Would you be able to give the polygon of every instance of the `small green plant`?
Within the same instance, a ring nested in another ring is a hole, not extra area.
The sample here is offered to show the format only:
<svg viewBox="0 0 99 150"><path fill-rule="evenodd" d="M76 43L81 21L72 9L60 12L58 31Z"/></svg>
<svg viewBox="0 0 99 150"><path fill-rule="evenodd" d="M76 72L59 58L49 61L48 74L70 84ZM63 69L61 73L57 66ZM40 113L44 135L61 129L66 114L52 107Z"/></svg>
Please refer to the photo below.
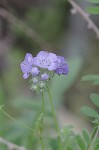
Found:
<svg viewBox="0 0 99 150"><path fill-rule="evenodd" d="M92 118L93 119L92 122L94 127L93 128L91 135L87 134L88 133L84 131L83 134L83 136L85 140L87 143L86 150L98 150L99 148L99 140L98 136L99 132L99 113L94 109L88 106L86 106L82 108L81 111L87 116ZM99 85L99 75L87 75L83 77L82 80L83 81L93 81L91 82L95 85ZM92 93L90 96L91 101L98 109L99 107L99 95L95 93Z"/></svg>

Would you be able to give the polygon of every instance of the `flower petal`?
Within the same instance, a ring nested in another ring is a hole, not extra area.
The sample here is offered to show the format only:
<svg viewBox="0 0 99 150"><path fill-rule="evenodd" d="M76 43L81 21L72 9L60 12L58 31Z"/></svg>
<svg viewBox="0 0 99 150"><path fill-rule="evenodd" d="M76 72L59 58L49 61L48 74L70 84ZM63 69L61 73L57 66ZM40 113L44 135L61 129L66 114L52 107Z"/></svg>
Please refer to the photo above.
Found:
<svg viewBox="0 0 99 150"><path fill-rule="evenodd" d="M48 52L42 51L41 51L37 54L37 58L41 60L45 60L48 56Z"/></svg>
<svg viewBox="0 0 99 150"><path fill-rule="evenodd" d="M52 62L50 66L48 66L48 70L51 71L56 69L57 67L57 63L56 62Z"/></svg>
<svg viewBox="0 0 99 150"><path fill-rule="evenodd" d="M29 77L29 73L25 73L24 75L23 73L23 78L26 79Z"/></svg>
<svg viewBox="0 0 99 150"><path fill-rule="evenodd" d="M31 65L33 57L30 53L26 53L25 60L29 62Z"/></svg>
<svg viewBox="0 0 99 150"><path fill-rule="evenodd" d="M52 53L49 53L48 58L50 61L55 61L53 62L57 61L57 55Z"/></svg>
<svg viewBox="0 0 99 150"><path fill-rule="evenodd" d="M40 72L37 67L33 67L35 68L32 68L31 73L33 76L37 76L39 73Z"/></svg>
<svg viewBox="0 0 99 150"><path fill-rule="evenodd" d="M39 66L39 61L37 57L34 57L32 61L34 66Z"/></svg>
<svg viewBox="0 0 99 150"><path fill-rule="evenodd" d="M41 75L41 79L44 80L48 80L49 78L48 74L45 73Z"/></svg>

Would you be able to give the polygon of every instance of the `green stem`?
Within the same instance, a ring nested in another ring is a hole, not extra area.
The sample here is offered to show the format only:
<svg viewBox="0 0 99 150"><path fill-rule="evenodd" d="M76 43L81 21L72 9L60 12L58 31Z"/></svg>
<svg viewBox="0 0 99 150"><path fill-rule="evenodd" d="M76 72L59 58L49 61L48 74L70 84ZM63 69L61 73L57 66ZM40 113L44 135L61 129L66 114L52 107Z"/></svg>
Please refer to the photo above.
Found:
<svg viewBox="0 0 99 150"><path fill-rule="evenodd" d="M59 135L60 133L59 134L60 130L59 132L59 127L58 123L54 109L54 107L51 95L49 88L48 86L48 91L50 103L51 107L54 120L57 132L58 132Z"/></svg>
<svg viewBox="0 0 99 150"><path fill-rule="evenodd" d="M20 124L26 128L32 131L33 132L35 131L30 127L26 125L22 122L18 120L17 120L11 116L6 112L3 110L1 110L4 115L5 115L12 120Z"/></svg>
<svg viewBox="0 0 99 150"><path fill-rule="evenodd" d="M42 130L40 133L40 140L42 148L42 150L44 150L44 146L42 136Z"/></svg>
<svg viewBox="0 0 99 150"><path fill-rule="evenodd" d="M42 91L42 111L44 115L44 93Z"/></svg>
<svg viewBox="0 0 99 150"><path fill-rule="evenodd" d="M54 109L54 107L51 94L49 87L47 85L48 91L49 99L51 107L54 120L57 133L58 133L59 144L60 150L62 149L61 145L60 132L59 126L58 123Z"/></svg>
<svg viewBox="0 0 99 150"><path fill-rule="evenodd" d="M93 150L93 146L94 142L96 139L99 132L99 126L95 127L94 129L91 137L91 141L90 145L89 145L87 150Z"/></svg>
<svg viewBox="0 0 99 150"><path fill-rule="evenodd" d="M42 121L42 126L40 130L40 140L42 148L42 150L44 150L44 146L42 137L43 125L43 118ZM42 110L43 116L45 111L44 106L44 93L42 91Z"/></svg>

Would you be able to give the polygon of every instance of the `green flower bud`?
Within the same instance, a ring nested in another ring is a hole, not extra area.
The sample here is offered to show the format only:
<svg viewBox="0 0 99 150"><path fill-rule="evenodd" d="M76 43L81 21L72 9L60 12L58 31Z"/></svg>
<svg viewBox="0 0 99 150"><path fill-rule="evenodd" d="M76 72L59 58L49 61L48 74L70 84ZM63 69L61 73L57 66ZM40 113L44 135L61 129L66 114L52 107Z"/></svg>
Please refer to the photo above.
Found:
<svg viewBox="0 0 99 150"><path fill-rule="evenodd" d="M33 86L32 84L31 89L35 91L38 89L38 86L34 85Z"/></svg>
<svg viewBox="0 0 99 150"><path fill-rule="evenodd" d="M38 78L34 77L36 78L33 78L33 83L36 84L39 82Z"/></svg>
<svg viewBox="0 0 99 150"><path fill-rule="evenodd" d="M46 86L45 82L41 81L39 84L39 86L41 89L45 89L46 87Z"/></svg>

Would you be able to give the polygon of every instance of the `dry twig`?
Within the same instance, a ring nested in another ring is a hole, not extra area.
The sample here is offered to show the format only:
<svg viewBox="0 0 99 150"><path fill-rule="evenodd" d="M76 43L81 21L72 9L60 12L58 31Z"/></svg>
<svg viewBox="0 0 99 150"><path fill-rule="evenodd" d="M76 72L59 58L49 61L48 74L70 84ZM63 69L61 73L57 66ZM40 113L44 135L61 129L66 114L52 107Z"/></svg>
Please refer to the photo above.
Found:
<svg viewBox="0 0 99 150"><path fill-rule="evenodd" d="M68 0L68 2L72 5L73 9L72 13L73 11L73 15L76 11L77 12L84 18L84 21L85 19L88 24L88 28L92 29L96 34L98 39L99 39L99 29L91 19L89 15L89 14L86 13L74 0ZM74 12L74 10L75 10L75 11Z"/></svg>
<svg viewBox="0 0 99 150"><path fill-rule="evenodd" d="M9 150L27 150L23 147L19 147L19 146L8 141L1 137L0 138L0 143L7 145L7 146Z"/></svg>
<svg viewBox="0 0 99 150"><path fill-rule="evenodd" d="M0 16L1 16L5 18L12 24L17 27L18 27L23 30L25 34L29 37L43 49L49 50L51 50L49 51L54 50L52 46L39 35L36 31L29 27L26 23L19 19L9 12L4 9L0 8Z"/></svg>

